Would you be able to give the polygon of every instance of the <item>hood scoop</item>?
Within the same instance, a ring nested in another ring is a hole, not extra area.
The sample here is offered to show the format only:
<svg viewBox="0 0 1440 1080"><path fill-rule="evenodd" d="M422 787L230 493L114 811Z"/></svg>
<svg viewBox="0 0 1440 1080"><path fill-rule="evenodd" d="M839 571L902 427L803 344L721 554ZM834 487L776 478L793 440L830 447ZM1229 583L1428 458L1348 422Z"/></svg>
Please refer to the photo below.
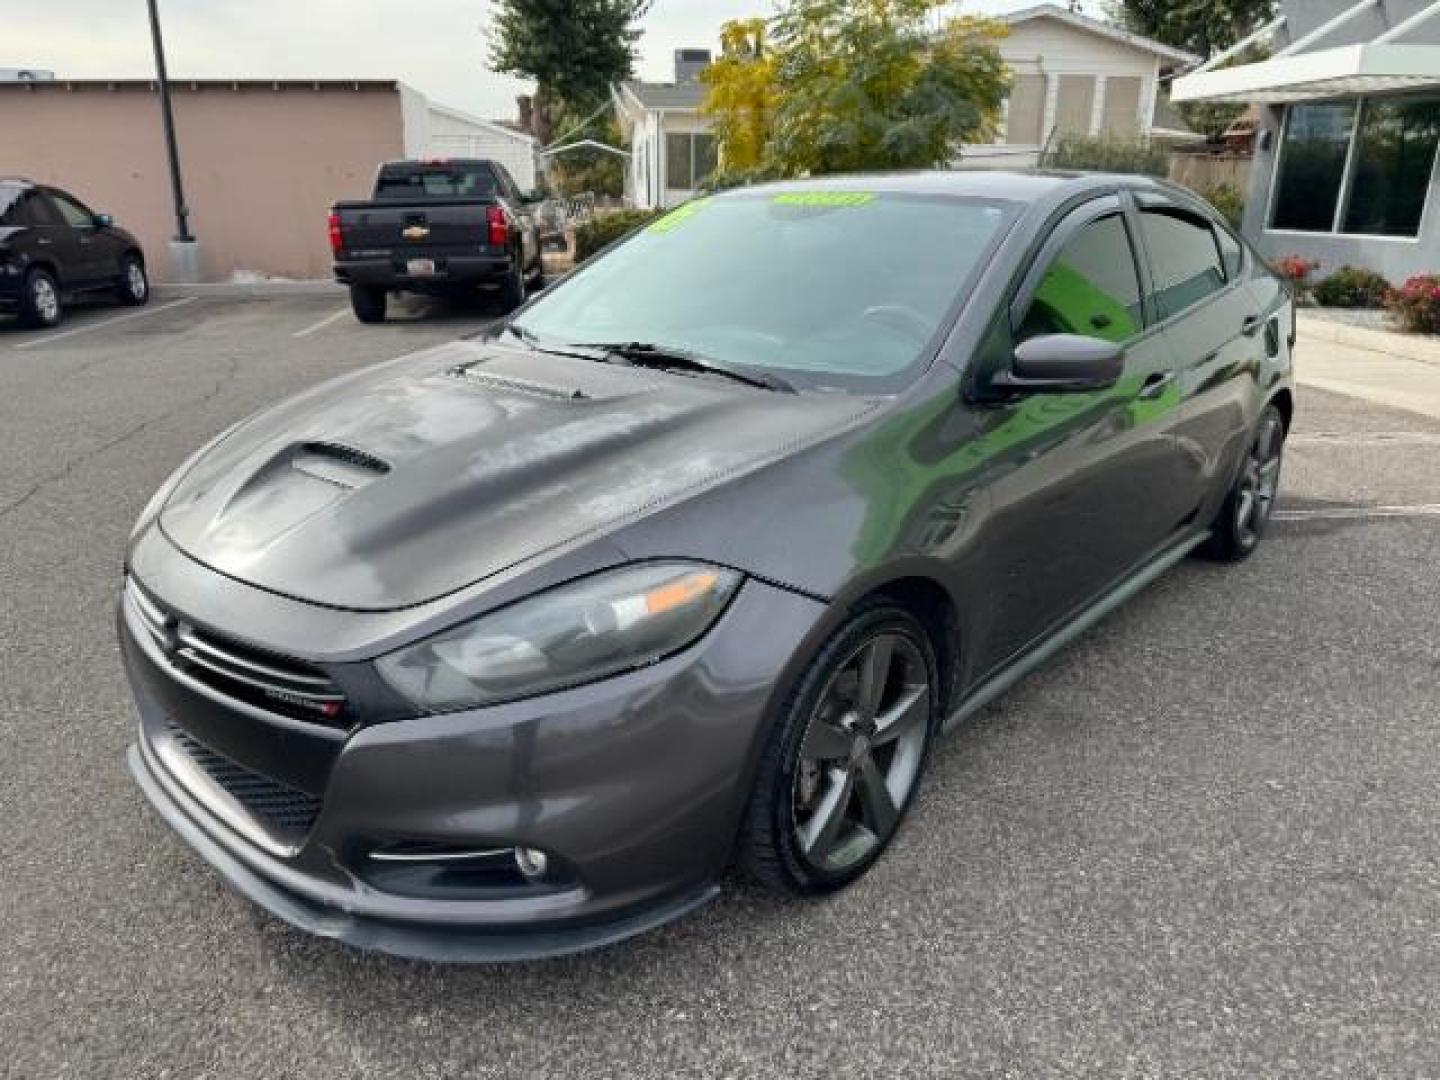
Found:
<svg viewBox="0 0 1440 1080"><path fill-rule="evenodd" d="M371 454L353 447L324 442L307 442L291 449L290 464L292 468L313 478L351 490L356 489L392 471L389 464Z"/></svg>

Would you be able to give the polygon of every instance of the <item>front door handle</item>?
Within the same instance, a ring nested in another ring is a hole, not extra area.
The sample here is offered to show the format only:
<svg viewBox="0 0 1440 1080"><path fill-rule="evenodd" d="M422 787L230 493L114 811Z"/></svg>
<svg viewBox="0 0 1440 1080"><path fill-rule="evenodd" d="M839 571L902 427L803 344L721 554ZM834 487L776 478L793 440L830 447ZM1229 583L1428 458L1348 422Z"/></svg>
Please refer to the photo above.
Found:
<svg viewBox="0 0 1440 1080"><path fill-rule="evenodd" d="M1258 316L1253 315L1246 318L1242 324L1242 335L1249 337L1254 337L1263 327L1264 323L1264 319Z"/></svg>
<svg viewBox="0 0 1440 1080"><path fill-rule="evenodd" d="M1137 395L1141 400L1153 400L1162 396L1170 385L1175 379L1175 374L1171 372L1156 372L1146 378Z"/></svg>

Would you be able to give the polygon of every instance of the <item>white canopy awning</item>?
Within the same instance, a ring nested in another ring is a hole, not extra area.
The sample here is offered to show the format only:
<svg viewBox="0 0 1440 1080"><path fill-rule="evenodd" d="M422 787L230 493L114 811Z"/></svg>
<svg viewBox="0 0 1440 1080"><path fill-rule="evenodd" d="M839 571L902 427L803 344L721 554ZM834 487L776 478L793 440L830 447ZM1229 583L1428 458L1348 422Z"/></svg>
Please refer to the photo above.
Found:
<svg viewBox="0 0 1440 1080"><path fill-rule="evenodd" d="M1283 103L1440 86L1440 46L1380 43L1370 43L1276 57L1266 61L1223 69L1198 71L1173 81L1171 97L1174 102L1200 101L1242 103Z"/></svg>

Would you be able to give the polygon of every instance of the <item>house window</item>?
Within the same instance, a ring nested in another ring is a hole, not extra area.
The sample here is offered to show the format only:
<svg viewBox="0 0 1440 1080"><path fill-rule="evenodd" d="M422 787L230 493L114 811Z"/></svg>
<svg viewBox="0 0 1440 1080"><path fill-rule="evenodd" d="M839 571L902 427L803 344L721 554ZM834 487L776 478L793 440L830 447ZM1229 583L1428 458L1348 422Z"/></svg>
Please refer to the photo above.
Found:
<svg viewBox="0 0 1440 1080"><path fill-rule="evenodd" d="M1047 84L1045 75L1018 74L1013 77L1006 120L1007 142L1012 145L1039 145L1042 141L1042 128Z"/></svg>
<svg viewBox="0 0 1440 1080"><path fill-rule="evenodd" d="M1300 231L1403 237L1417 237L1440 136L1440 100L1365 99L1351 102L1290 106L1277 169L1271 228Z"/></svg>
<svg viewBox="0 0 1440 1080"><path fill-rule="evenodd" d="M1128 76L1109 76L1106 82L1102 118L1102 132L1105 136L1115 138L1133 138L1139 131L1139 118L1143 81L1140 77Z"/></svg>
<svg viewBox="0 0 1440 1080"><path fill-rule="evenodd" d="M1090 133L1096 85L1096 77L1080 75L1061 75L1058 80L1058 89L1055 113L1055 135L1060 136L1086 136Z"/></svg>
<svg viewBox="0 0 1440 1080"><path fill-rule="evenodd" d="M715 171L717 164L717 154L714 136L710 132L683 133L673 133L666 134L666 176L668 189L694 190Z"/></svg>

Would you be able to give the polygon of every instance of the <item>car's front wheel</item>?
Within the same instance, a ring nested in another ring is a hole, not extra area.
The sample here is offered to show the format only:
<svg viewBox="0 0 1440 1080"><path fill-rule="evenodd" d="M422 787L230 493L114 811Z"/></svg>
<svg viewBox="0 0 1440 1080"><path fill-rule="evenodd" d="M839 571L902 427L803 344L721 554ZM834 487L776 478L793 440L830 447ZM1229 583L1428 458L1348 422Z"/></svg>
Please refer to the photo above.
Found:
<svg viewBox="0 0 1440 1080"><path fill-rule="evenodd" d="M54 276L47 270L38 268L30 271L24 282L20 310L20 320L23 325L39 328L53 328L62 321L62 302L58 284Z"/></svg>
<svg viewBox="0 0 1440 1080"><path fill-rule="evenodd" d="M1210 538L1201 550L1206 556L1223 561L1239 561L1253 553L1259 545L1269 521L1278 491L1286 432L1284 419L1276 406L1270 405L1263 412L1239 474L1213 524Z"/></svg>
<svg viewBox="0 0 1440 1080"><path fill-rule="evenodd" d="M150 289L147 272L141 259L134 254L126 256L122 261L120 277L116 287L117 297L121 303L130 306L140 306L146 304L150 295Z"/></svg>
<svg viewBox="0 0 1440 1080"><path fill-rule="evenodd" d="M863 875L892 840L916 790L938 724L939 684L933 647L921 625L904 609L883 601L859 610L820 650L785 703L764 751L742 830L739 851L740 864L761 883L779 891L803 895L831 892Z"/></svg>

